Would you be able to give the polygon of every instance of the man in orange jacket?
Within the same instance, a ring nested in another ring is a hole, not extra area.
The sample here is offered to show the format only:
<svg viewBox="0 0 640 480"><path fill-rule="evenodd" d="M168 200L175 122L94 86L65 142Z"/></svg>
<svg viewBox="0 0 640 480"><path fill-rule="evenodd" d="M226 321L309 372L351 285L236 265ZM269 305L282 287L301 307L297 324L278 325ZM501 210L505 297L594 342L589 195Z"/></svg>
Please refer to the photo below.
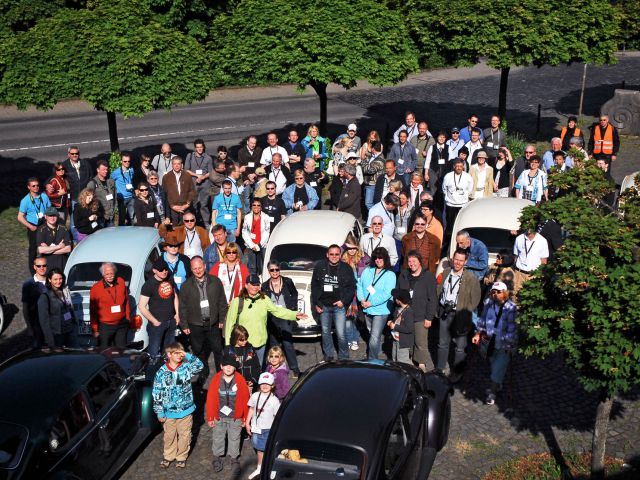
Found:
<svg viewBox="0 0 640 480"><path fill-rule="evenodd" d="M609 117L606 115L601 115L598 124L594 124L591 128L591 134L588 147L589 154L597 158L601 158L605 160L609 166L609 172L611 172L612 162L616 160L620 144L619 136L617 130L613 125L609 123Z"/></svg>

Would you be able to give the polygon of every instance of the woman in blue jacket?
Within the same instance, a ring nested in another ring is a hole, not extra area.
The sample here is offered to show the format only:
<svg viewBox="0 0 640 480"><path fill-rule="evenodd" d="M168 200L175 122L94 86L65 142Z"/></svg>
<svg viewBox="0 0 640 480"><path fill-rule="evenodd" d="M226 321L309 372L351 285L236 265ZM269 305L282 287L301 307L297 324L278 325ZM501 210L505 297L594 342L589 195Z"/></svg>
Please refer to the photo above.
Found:
<svg viewBox="0 0 640 480"><path fill-rule="evenodd" d="M382 343L381 338L387 319L391 312L390 308L392 303L392 291L396 285L396 276L392 270L388 252L384 247L377 247L372 251L370 266L363 271L357 284L357 298L365 314L366 325L370 333L368 359L377 359L381 350Z"/></svg>
<svg viewBox="0 0 640 480"><path fill-rule="evenodd" d="M308 130L308 135L301 141L302 145L305 149L306 158L311 158L315 160L317 169L324 172L325 164L324 166L325 160L328 157L326 149L326 143L325 139L319 135L319 128L315 125L311 125Z"/></svg>

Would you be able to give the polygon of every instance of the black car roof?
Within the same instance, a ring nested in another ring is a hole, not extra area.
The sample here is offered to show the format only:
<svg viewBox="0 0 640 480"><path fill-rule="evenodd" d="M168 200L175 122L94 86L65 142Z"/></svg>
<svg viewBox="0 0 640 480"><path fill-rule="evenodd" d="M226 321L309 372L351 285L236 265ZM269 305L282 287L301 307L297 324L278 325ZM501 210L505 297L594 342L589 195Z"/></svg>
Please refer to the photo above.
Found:
<svg viewBox="0 0 640 480"><path fill-rule="evenodd" d="M311 370L294 387L290 396L285 405L276 430L276 440L308 440L340 444L362 448L369 452L376 450L380 437L396 418L403 403L410 381L410 376L400 368L388 364L365 362L335 362L321 365Z"/></svg>

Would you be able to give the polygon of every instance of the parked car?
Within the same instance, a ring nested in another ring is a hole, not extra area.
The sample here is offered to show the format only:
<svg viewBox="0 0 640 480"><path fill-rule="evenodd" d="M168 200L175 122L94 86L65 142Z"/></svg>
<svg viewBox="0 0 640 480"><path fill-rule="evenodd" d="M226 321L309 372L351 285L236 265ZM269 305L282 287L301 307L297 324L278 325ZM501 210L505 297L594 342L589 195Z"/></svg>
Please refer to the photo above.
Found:
<svg viewBox="0 0 640 480"><path fill-rule="evenodd" d="M152 274L152 266L162 253L159 248L160 236L156 229L145 227L113 227L97 231L78 244L71 254L65 268L66 277L76 315L80 323L79 332L82 343L88 346L91 341L91 331L89 307L90 289L94 283L102 278L99 269L103 262L113 262L117 267L117 275L122 277L129 289L132 315L137 314L137 304L142 286L147 278ZM129 340L141 348L146 348L148 341L146 329L147 320L142 316L142 328L133 334Z"/></svg>
<svg viewBox="0 0 640 480"><path fill-rule="evenodd" d="M327 248L332 244L342 245L350 232L359 240L362 234L362 227L355 217L349 213L325 210L312 210L314 211L297 212L281 221L271 233L265 251L265 262L262 274L263 279L269 278L267 261L276 261L280 264L281 274L292 279L298 291L298 311L309 315L308 320L299 322L293 326L293 337L317 337L321 335L321 328L318 323L318 316L315 310L310 305L311 279L314 267L318 260L326 258Z"/></svg>
<svg viewBox="0 0 640 480"><path fill-rule="evenodd" d="M4 310L7 303L7 297L2 294L0 294L0 333L1 335L4 329L5 318L5 314Z"/></svg>
<svg viewBox="0 0 640 480"><path fill-rule="evenodd" d="M4 480L30 479L112 479L146 439L160 428L152 408L152 376L144 376L149 360L148 354L137 351L112 348L92 351L71 350L27 351L8 360L0 366L0 478Z"/></svg>
<svg viewBox="0 0 640 480"><path fill-rule="evenodd" d="M447 442L450 422L452 386L442 374L424 372L410 365L378 361L364 362L339 361L319 365L306 372L295 385L283 402L273 423L267 442L261 476L263 480L302 478L343 478L347 480L412 479L425 479L429 476L436 454Z"/></svg>

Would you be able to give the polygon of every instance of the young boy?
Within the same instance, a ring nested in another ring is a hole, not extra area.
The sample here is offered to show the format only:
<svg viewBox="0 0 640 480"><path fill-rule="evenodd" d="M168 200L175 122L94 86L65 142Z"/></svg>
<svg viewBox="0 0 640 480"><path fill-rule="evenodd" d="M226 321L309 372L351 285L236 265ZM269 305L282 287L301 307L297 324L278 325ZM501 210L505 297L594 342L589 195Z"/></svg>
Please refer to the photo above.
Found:
<svg viewBox="0 0 640 480"><path fill-rule="evenodd" d="M163 459L160 464L161 469L167 469L172 462L176 460L176 468L185 468L190 447L192 426L193 422L192 415L195 408L191 383L191 378L203 369L203 363L196 357L186 352L181 344L176 342L166 347L165 352L167 361L158 371L155 376L152 394L153 398L153 408L164 430L164 448Z"/></svg>
<svg viewBox="0 0 640 480"><path fill-rule="evenodd" d="M233 475L237 476L240 472L239 460L241 431L246 422L248 412L249 390L246 382L242 375L236 371L238 365L234 356L226 354L221 361L221 369L212 380L209 387L205 406L206 418L208 425L213 428L213 437L212 448L214 456L213 469L217 474L224 469L223 461L225 454L225 437L228 437L228 455L230 459Z"/></svg>
<svg viewBox="0 0 640 480"><path fill-rule="evenodd" d="M392 357L393 361L411 364L410 352L414 344L414 313L411 307L411 296L409 291L405 289L393 289L392 294L395 298L395 302L397 306L393 319L388 321L387 324L390 329L393 340Z"/></svg>

